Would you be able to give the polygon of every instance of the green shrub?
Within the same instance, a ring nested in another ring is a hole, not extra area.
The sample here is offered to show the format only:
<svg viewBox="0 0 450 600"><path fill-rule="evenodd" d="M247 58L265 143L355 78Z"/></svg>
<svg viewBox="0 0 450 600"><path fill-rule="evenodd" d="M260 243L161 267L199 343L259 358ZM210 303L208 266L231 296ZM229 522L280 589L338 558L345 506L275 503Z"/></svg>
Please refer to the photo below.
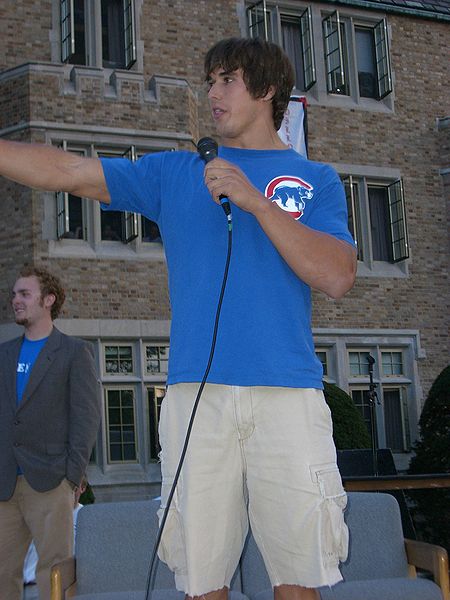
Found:
<svg viewBox="0 0 450 600"><path fill-rule="evenodd" d="M95 496L93 491L92 488L89 483L87 483L86 488L86 489L81 495L79 500L80 504L86 505L89 504L93 504L95 501Z"/></svg>
<svg viewBox="0 0 450 600"><path fill-rule="evenodd" d="M371 439L363 418L361 414L355 405L352 398L344 391L335 385L324 382L324 393L326 401L331 411L333 426L333 437L337 449L359 449L371 447Z"/></svg>
<svg viewBox="0 0 450 600"><path fill-rule="evenodd" d="M420 438L414 447L415 455L410 462L409 473L414 474L437 474L450 472L450 364L438 376L432 386L424 405L419 422ZM418 535L421 539L446 547L450 552L450 489L446 488L415 490L407 493L413 503L412 511Z"/></svg>

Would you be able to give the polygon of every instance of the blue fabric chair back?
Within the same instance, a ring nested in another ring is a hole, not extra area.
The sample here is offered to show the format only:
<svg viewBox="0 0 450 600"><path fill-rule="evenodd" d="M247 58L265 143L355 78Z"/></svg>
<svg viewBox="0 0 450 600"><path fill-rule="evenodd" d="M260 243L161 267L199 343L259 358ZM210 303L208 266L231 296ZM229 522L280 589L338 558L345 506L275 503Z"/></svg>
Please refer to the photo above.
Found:
<svg viewBox="0 0 450 600"><path fill-rule="evenodd" d="M158 530L157 510L160 504L156 500L138 501L90 504L81 509L78 516L75 554L77 562L77 591L78 595L99 592L135 591L145 589L150 559ZM175 589L174 576L163 562L158 561L155 582L155 588Z"/></svg>
<svg viewBox="0 0 450 600"><path fill-rule="evenodd" d="M348 504L346 512L346 521L349 528L350 536L349 555L347 561L341 565L341 573L346 581L371 579L375 578L408 577L408 570L399 505L393 496L383 493L362 493L354 492L348 494Z"/></svg>

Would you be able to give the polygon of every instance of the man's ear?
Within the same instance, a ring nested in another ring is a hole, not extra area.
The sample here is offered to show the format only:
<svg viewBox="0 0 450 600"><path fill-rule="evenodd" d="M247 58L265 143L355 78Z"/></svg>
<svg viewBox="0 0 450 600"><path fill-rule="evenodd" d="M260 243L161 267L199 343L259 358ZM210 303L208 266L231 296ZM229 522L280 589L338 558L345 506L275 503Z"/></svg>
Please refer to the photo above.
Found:
<svg viewBox="0 0 450 600"><path fill-rule="evenodd" d="M271 101L273 98L276 92L276 87L274 86L270 86L265 96L263 96L263 100L266 101Z"/></svg>
<svg viewBox="0 0 450 600"><path fill-rule="evenodd" d="M56 301L56 297L55 294L51 293L44 297L44 306L47 308L51 308L55 302Z"/></svg>

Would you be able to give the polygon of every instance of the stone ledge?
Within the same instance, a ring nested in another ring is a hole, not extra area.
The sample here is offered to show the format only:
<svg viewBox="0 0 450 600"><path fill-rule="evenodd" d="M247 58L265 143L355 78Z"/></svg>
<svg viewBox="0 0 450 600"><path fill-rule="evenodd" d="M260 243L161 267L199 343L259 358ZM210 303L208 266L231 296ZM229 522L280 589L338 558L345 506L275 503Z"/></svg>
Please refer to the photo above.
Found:
<svg viewBox="0 0 450 600"><path fill-rule="evenodd" d="M87 81L95 82L97 86L103 87L103 97L112 100L122 101L124 94L123 90L126 86L137 89L139 98L142 103L159 103L161 95L161 87L174 87L181 88L196 97L196 93L194 92L186 79L163 75L153 75L146 86L142 72L118 70L111 71L95 67L77 66L39 62L35 63L26 63L0 73L0 85L24 77L31 77L36 74L53 76L59 80L59 91L61 96L78 96L83 95Z"/></svg>

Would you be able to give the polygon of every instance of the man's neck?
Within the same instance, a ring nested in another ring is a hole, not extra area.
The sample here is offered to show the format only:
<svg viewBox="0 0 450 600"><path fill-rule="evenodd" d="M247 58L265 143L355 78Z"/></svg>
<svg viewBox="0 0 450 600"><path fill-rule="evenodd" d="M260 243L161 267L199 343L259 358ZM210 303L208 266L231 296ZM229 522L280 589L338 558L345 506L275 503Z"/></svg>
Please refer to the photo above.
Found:
<svg viewBox="0 0 450 600"><path fill-rule="evenodd" d="M25 326L24 334L26 339L31 341L35 341L49 337L53 329L53 322L51 321L49 322L39 323L29 326Z"/></svg>
<svg viewBox="0 0 450 600"><path fill-rule="evenodd" d="M285 150L289 148L282 141L274 127L262 127L259 129L256 128L244 135L234 138L223 137L219 140L222 146L246 149L265 150Z"/></svg>

